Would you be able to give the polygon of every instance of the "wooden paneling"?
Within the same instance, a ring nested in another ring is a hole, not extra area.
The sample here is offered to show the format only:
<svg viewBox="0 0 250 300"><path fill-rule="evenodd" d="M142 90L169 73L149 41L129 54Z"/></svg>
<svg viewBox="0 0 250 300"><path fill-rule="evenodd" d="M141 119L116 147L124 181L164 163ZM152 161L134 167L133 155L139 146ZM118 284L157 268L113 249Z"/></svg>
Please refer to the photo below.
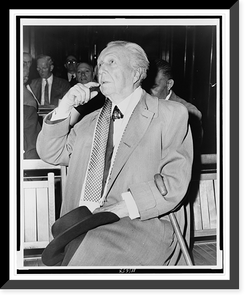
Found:
<svg viewBox="0 0 250 300"><path fill-rule="evenodd" d="M175 83L173 88L177 95L194 104L202 112L203 118L202 122L204 131L201 153L216 153L216 100L216 92L218 81L216 77L216 30L215 26L30 26L24 28L24 49L31 51L33 56L43 53L51 55L54 59L55 63L55 73L60 76L64 70L64 60L67 55L72 54L78 57L79 61L91 61L94 65L96 62L96 58L107 43L113 40L128 40L137 43L142 46L150 58L161 58L170 62L173 68L175 77ZM38 76L33 69L33 76Z"/></svg>

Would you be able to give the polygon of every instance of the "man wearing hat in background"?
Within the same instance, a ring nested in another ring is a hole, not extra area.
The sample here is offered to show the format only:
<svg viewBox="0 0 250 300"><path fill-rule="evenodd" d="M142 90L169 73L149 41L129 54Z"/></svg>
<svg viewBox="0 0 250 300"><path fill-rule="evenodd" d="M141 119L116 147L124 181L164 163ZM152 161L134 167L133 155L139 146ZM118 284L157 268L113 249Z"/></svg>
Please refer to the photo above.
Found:
<svg viewBox="0 0 250 300"><path fill-rule="evenodd" d="M105 212L119 217L93 227L80 230L81 225L68 223L79 231L71 240L69 235L65 249L61 256L61 265L76 266L136 266L175 265L183 262L174 232L168 214L174 211L184 237L189 238L189 214L182 202L190 183L193 154L192 138L188 123L188 111L183 105L175 102L161 100L146 93L141 87L141 82L145 78L148 67L148 59L143 49L135 43L116 41L108 44L98 57L98 83L78 84L71 88L54 111L45 117L43 126L38 138L37 149L40 157L49 163L69 166L60 221L86 209L98 216ZM107 99L102 108L86 116L72 128L70 124L71 111L77 106L87 102L98 94L92 88L98 86ZM154 179L155 174L159 174L167 192L163 196ZM62 227L54 236L61 236L69 230ZM51 256L62 246L57 245L56 250L50 248Z"/></svg>

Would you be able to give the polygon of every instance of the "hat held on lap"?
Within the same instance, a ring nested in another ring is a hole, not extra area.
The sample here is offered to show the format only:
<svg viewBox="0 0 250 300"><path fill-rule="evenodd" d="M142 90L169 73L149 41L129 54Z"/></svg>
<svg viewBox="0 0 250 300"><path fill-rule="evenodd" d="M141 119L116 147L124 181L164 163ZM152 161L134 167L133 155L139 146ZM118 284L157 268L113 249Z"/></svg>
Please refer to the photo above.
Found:
<svg viewBox="0 0 250 300"><path fill-rule="evenodd" d="M60 218L53 224L52 229L52 234L54 238L46 247L42 254L42 260L45 265L52 266L57 264L64 259L64 249L67 244L74 239L80 235L86 233L90 230L95 228L99 226L119 221L119 217L115 214L111 212L101 212L94 214L91 213L89 209L85 206L80 206L66 214Z"/></svg>

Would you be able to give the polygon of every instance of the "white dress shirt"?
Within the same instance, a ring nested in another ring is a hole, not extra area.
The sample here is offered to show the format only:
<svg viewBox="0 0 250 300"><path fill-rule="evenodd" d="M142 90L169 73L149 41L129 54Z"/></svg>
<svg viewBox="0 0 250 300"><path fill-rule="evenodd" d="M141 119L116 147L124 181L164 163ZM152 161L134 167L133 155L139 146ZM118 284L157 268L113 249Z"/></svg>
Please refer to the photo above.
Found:
<svg viewBox="0 0 250 300"><path fill-rule="evenodd" d="M69 82L74 78L75 79L76 78L76 74L75 73L71 74L73 73L67 73L68 81ZM73 76L73 77L72 78L72 76Z"/></svg>
<svg viewBox="0 0 250 300"><path fill-rule="evenodd" d="M113 141L114 149L111 161L111 166L109 171L108 178L110 177L118 148L124 132L131 116L133 112L141 97L142 91L141 87L138 87L135 91L122 101L117 106L124 116L124 117L120 119L116 119L114 122L114 130ZM88 207L90 211L94 211L94 210L102 205L105 199L107 190L108 179L104 188L103 197L97 202L84 201L83 198L86 180L85 178L83 186L80 200L79 204L80 206L84 205ZM139 217L139 213L134 200L130 192L124 192L122 195L123 200L125 201L128 209L130 218L133 219ZM116 104L112 103L112 112Z"/></svg>

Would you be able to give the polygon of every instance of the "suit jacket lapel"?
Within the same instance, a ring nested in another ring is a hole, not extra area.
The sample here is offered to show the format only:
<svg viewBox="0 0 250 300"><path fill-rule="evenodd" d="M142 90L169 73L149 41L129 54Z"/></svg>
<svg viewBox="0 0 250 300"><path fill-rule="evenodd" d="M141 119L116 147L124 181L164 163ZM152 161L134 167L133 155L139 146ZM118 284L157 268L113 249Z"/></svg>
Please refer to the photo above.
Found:
<svg viewBox="0 0 250 300"><path fill-rule="evenodd" d="M41 91L42 79L40 78L36 79L35 79L33 84L30 85L30 87L32 91L36 97L40 104L41 102Z"/></svg>
<svg viewBox="0 0 250 300"><path fill-rule="evenodd" d="M51 89L51 93L50 104L55 104L57 107L58 103L54 103L55 93L57 93L58 83L57 79L53 74L53 79Z"/></svg>
<svg viewBox="0 0 250 300"><path fill-rule="evenodd" d="M156 107L150 110L147 104L146 98L149 97L144 92L139 102L131 116L122 138L118 149L116 155L112 170L110 179L108 183L107 189L107 193L108 193L114 181L117 177L131 154L139 143L142 138L146 132L151 121L154 116L156 111Z"/></svg>

